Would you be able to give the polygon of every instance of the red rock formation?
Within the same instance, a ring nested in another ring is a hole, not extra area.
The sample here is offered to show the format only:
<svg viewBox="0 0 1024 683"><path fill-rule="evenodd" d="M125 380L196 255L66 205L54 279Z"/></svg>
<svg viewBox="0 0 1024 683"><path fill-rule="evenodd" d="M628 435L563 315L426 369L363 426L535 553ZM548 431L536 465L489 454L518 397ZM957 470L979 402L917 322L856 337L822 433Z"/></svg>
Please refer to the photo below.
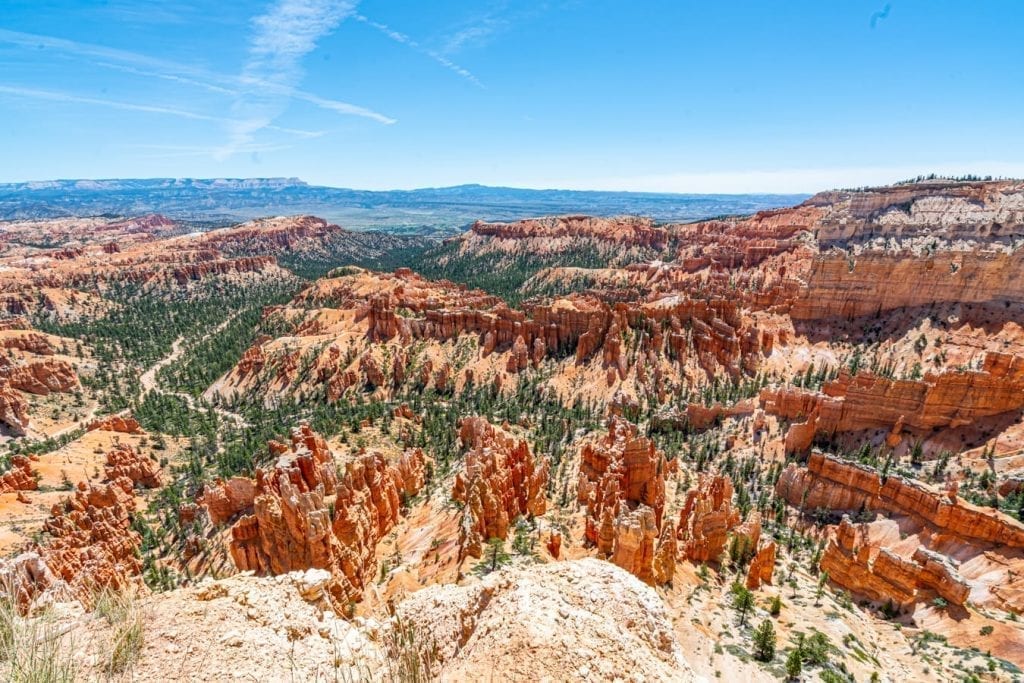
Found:
<svg viewBox="0 0 1024 683"><path fill-rule="evenodd" d="M546 507L546 488L548 483L550 462L547 458L535 460L526 442L522 440L518 441L481 417L467 417L459 422L459 435L464 448L469 449L464 458L462 469L456 474L451 498L464 504L460 536L460 556L481 557L484 542L492 538L506 539L510 526L517 516L535 517L544 514Z"/></svg>
<svg viewBox="0 0 1024 683"><path fill-rule="evenodd" d="M17 436L25 436L29 425L28 403L21 395L12 390L8 384L0 382L0 421L8 427L11 433Z"/></svg>
<svg viewBox="0 0 1024 683"><path fill-rule="evenodd" d="M549 539L546 546L549 553L555 560L559 559L562 540L561 532L553 531L550 534Z"/></svg>
<svg viewBox="0 0 1024 683"><path fill-rule="evenodd" d="M22 455L13 455L11 459L9 470L0 476L0 493L36 490L38 486L36 477L32 469L30 458Z"/></svg>
<svg viewBox="0 0 1024 683"><path fill-rule="evenodd" d="M403 495L410 496L418 492L423 482L425 457L420 449L405 451L398 465L391 465L379 454L370 454L348 464L344 478L338 488L335 514L332 529L340 547L336 563L332 571L338 580L338 587L334 589L335 596L346 602L360 599L368 578L374 573L376 544L398 523Z"/></svg>
<svg viewBox="0 0 1024 683"><path fill-rule="evenodd" d="M869 525L853 525L848 517L844 517L827 544L820 563L821 570L827 572L831 581L855 593L862 594L875 601L892 601L895 606L902 608L912 603L916 597L916 579L917 565L881 546L880 537L895 532L898 540L898 529L893 521L885 520Z"/></svg>
<svg viewBox="0 0 1024 683"><path fill-rule="evenodd" d="M13 316L0 317L0 330L32 330L32 325L24 315L11 315Z"/></svg>
<svg viewBox="0 0 1024 683"><path fill-rule="evenodd" d="M988 543L1024 549L1024 524L993 510L976 506L959 499L932 490L922 484L909 481L898 476L889 476L883 484L878 473L872 468L842 461L835 457L813 452L805 469L791 463L782 473L776 485L776 493L790 503L805 510L822 509L854 512L860 510L879 511L911 517L920 524L971 543Z"/></svg>
<svg viewBox="0 0 1024 683"><path fill-rule="evenodd" d="M776 545L774 541L769 541L758 548L748 568L746 580L746 585L749 589L754 590L759 588L763 585L772 583L776 553Z"/></svg>
<svg viewBox="0 0 1024 683"><path fill-rule="evenodd" d="M335 491L337 480L334 459L322 438L311 431L307 425L303 425L292 434L292 451L282 454L271 469L257 469L256 492L253 503L253 514L242 517L232 528L231 554L239 569L279 575L294 570L331 567L337 551L337 541L331 532L331 519L325 499L328 491Z"/></svg>
<svg viewBox="0 0 1024 683"><path fill-rule="evenodd" d="M220 525L230 520L237 514L252 509L256 494L256 486L254 480L246 477L233 477L226 481L219 479L211 485L205 485L202 493L197 499L197 503L204 507L211 522L215 525Z"/></svg>
<svg viewBox="0 0 1024 683"><path fill-rule="evenodd" d="M578 501L587 504L589 515L587 537L592 543L598 541L590 522L596 522L606 502L615 506L619 501L647 505L654 510L657 525L660 529L665 500L665 477L666 463L664 454L656 450L652 441L638 435L636 425L617 417L612 417L608 424L608 434L601 440L584 444L580 457L580 475L578 491ZM602 501L602 494L613 481L615 494L613 500Z"/></svg>
<svg viewBox="0 0 1024 683"><path fill-rule="evenodd" d="M654 226L650 219L630 216L611 218L596 218L585 216L561 216L525 220L514 223L487 223L479 220L471 228L471 235L509 241L533 240L543 243L569 238L576 245L581 238L614 245L655 249L665 248L669 235L665 228Z"/></svg>
<svg viewBox="0 0 1024 683"><path fill-rule="evenodd" d="M892 430L898 424L900 428L923 433L936 428L955 428L971 424L980 419L1018 410L1024 407L1024 358L1000 353L988 352L981 371L948 372L927 375L921 380L895 380L866 373L853 376L843 370L835 381L826 383L820 393L790 388L762 390L760 399L767 412L794 421L786 438L787 452L806 451L816 434L830 434L871 429Z"/></svg>
<svg viewBox="0 0 1024 683"><path fill-rule="evenodd" d="M876 601L891 601L902 609L918 599L921 590L933 591L951 604L965 605L970 595L970 585L959 573L951 559L923 547L917 547L910 558L900 555L885 545L899 543L900 531L896 522L884 519L868 524L854 525L845 515L827 545L820 564L822 570L829 573L830 580L852 592L865 595Z"/></svg>
<svg viewBox="0 0 1024 683"><path fill-rule="evenodd" d="M912 558L921 568L917 578L920 586L932 589L951 604L960 605L965 605L970 594L970 586L966 580L960 576L951 559L939 553L920 547L915 550Z"/></svg>
<svg viewBox="0 0 1024 683"><path fill-rule="evenodd" d="M729 532L738 526L741 521L740 511L732 505L733 489L731 479L727 476L717 476L701 475L698 486L688 492L680 515L677 534L681 547L681 554L692 561L700 562L717 561L726 548Z"/></svg>
<svg viewBox="0 0 1024 683"><path fill-rule="evenodd" d="M143 434L144 431L138 421L133 416L125 416L113 415L106 418L98 419L91 422L87 427L87 431L94 431L98 430L129 434Z"/></svg>
<svg viewBox="0 0 1024 683"><path fill-rule="evenodd" d="M127 478L134 484L140 485L146 488L156 488L162 485L162 478L159 463L151 458L146 458L129 445L120 445L106 453L105 478L110 481Z"/></svg>
<svg viewBox="0 0 1024 683"><path fill-rule="evenodd" d="M211 276L262 272L278 265L275 257L269 256L257 256L232 259L219 259L177 266L170 271L169 275L180 287L192 281L199 281Z"/></svg>
<svg viewBox="0 0 1024 683"><path fill-rule="evenodd" d="M31 333L8 337L4 338L0 343L0 347L7 349L16 349L37 355L54 355L56 350L47 337L38 333L33 332ZM23 329L19 327L11 328L5 327L1 329ZM11 318L7 320L17 320L20 318Z"/></svg>
<svg viewBox="0 0 1024 683"><path fill-rule="evenodd" d="M230 228L212 231L202 236L201 240L203 244L233 254L275 253L281 251L320 251L325 241L344 232L342 228L315 216L294 216L292 217L259 219Z"/></svg>
<svg viewBox="0 0 1024 683"><path fill-rule="evenodd" d="M599 553L610 556L612 561L647 582L659 584L670 581L674 572L676 549L675 536L668 524L663 529L666 465L664 454L655 449L653 442L638 435L636 426L614 415L608 422L608 434L599 441L586 443L581 451L578 493L578 501L587 506L585 538L597 547Z"/></svg>
<svg viewBox="0 0 1024 683"><path fill-rule="evenodd" d="M39 395L47 395L53 392L66 392L78 386L78 380L73 367L68 362L52 359L30 361L20 365L13 365L0 363L0 377L15 389Z"/></svg>
<svg viewBox="0 0 1024 683"><path fill-rule="evenodd" d="M231 555L238 569L274 574L313 568L328 569L333 577L329 592L341 604L360 599L368 571L374 566L376 544L398 521L402 494L414 494L423 483L424 457L421 451L408 451L394 466L378 453L366 454L347 464L345 475L338 481L335 461L324 440L305 424L293 432L290 447L284 452L274 449L280 456L272 468L257 470L252 514L242 516L232 527ZM205 503L213 518L224 520L237 505L229 498L229 486L213 488ZM334 514L332 519L330 499L333 495ZM244 491L237 497L244 500Z"/></svg>
<svg viewBox="0 0 1024 683"><path fill-rule="evenodd" d="M53 507L50 518L45 522L44 529L51 537L49 543L40 549L40 554L52 572L70 586L76 597L88 605L97 591L109 586L118 589L126 587L139 575L141 568L139 553L141 538L131 527L132 514L135 510L132 481L127 478L119 478L107 484L90 485L84 482L80 483L73 495Z"/></svg>

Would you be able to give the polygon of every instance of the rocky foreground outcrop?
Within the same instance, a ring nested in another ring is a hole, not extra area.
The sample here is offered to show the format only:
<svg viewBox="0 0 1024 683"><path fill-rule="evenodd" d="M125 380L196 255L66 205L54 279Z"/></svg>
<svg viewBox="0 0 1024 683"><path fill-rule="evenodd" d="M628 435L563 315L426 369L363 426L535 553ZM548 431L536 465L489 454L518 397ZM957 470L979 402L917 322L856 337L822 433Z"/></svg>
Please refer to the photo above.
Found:
<svg viewBox="0 0 1024 683"><path fill-rule="evenodd" d="M526 681L563 680L606 680L674 682L696 681L662 601L653 590L619 568L593 559L496 572L469 586L430 586L397 603L393 614L347 619L335 615L324 602L328 572L311 570L270 577L239 575L150 595L140 613L143 638L130 674L133 680L221 680L227 677L264 680L357 680L371 682L402 680L478 681L495 679ZM67 605L57 605L49 616L53 634L74 658L77 676L89 680L107 678L110 646L116 635L110 622ZM7 662L0 662L0 675L8 676Z"/></svg>
<svg viewBox="0 0 1024 683"><path fill-rule="evenodd" d="M367 576L375 567L376 543L398 523L403 495L413 496L424 484L424 457L421 450L408 451L394 464L378 453L361 454L346 464L344 474L338 477L336 460L323 439L304 424L292 432L290 446L273 442L269 445L278 458L272 467L257 469L251 513L241 516L231 528L230 553L238 569L276 575L313 568L327 570L331 576L329 592L338 606L361 599ZM235 497L244 500L248 488L232 480L215 488L224 491L203 496L212 519L224 520L236 506Z"/></svg>
<svg viewBox="0 0 1024 683"><path fill-rule="evenodd" d="M788 387L761 390L760 399L766 412L793 421L786 436L786 452L806 452L815 436L878 429L889 430L898 441L901 431L923 434L942 428L957 428L973 424L982 419L1021 410L1024 405L1024 357L988 351L980 370L927 374L920 380L896 380L864 372L853 375L843 369L836 380L824 383L821 393Z"/></svg>
<svg viewBox="0 0 1024 683"><path fill-rule="evenodd" d="M585 559L515 570L502 570L468 586L434 585L410 595L396 608L403 622L415 625L417 635L436 651L436 671L449 680L479 680L499 672L507 680L603 680L688 681L696 679L680 648L662 602L655 591L624 570L601 560Z"/></svg>
<svg viewBox="0 0 1024 683"><path fill-rule="evenodd" d="M635 424L614 416L609 420L607 436L599 440L587 442L581 449L577 495L578 502L586 506L585 540L595 545L599 553L649 583L662 584L671 580L674 573L677 549L674 529L663 521L667 465L664 454L656 449L652 441L639 435Z"/></svg>
<svg viewBox="0 0 1024 683"><path fill-rule="evenodd" d="M506 539L511 525L517 517L538 517L546 511L550 462L548 458L534 458L525 440L517 440L482 417L465 417L459 423L459 438L466 451L462 467L455 477L451 498L463 504L459 541L460 559L468 556L481 558L484 543L493 538Z"/></svg>

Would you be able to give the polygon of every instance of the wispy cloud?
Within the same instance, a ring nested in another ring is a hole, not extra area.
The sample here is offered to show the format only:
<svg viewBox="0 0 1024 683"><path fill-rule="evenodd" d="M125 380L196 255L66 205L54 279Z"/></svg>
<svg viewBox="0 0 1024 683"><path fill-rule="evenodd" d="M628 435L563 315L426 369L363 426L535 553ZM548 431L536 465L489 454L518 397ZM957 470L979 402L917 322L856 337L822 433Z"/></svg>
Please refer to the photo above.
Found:
<svg viewBox="0 0 1024 683"><path fill-rule="evenodd" d="M497 33L505 28L510 23L506 20L495 16L486 16L473 23L457 30L446 39L442 52L446 54L454 54L468 47L484 45Z"/></svg>
<svg viewBox="0 0 1024 683"><path fill-rule="evenodd" d="M40 49L87 58L93 66L176 83L236 99L232 109L233 117L208 116L192 112L182 117L219 122L225 125L238 146L261 130L275 130L310 137L323 133L280 128L271 123L285 109L288 100L298 100L337 114L362 117L384 124L394 124L395 119L365 107L306 92L296 87L301 74L301 58L314 48L318 39L335 28L354 8L354 3L322 0L283 0L266 14L256 18L248 62L240 75L218 73L199 66L154 57L134 52L50 36L0 29L0 42L35 50ZM159 113L181 110L155 105L132 104L46 91L31 91L39 98L72 102ZM245 105L253 99L274 100L275 106L260 113ZM221 159L231 154L231 138L220 152ZM22 88L21 96L28 98L30 90Z"/></svg>
<svg viewBox="0 0 1024 683"><path fill-rule="evenodd" d="M4 94L22 98L92 105L121 110L167 115L185 119L223 123L228 120L222 118L175 108L155 105L137 104L105 99L81 96L63 92L35 89L4 85L0 85L0 95Z"/></svg>
<svg viewBox="0 0 1024 683"><path fill-rule="evenodd" d="M433 60L479 87L485 87L473 73L454 62L440 52L427 48L409 36L393 29L387 25L370 19L358 13L353 18L374 28L395 42L405 45Z"/></svg>
<svg viewBox="0 0 1024 683"><path fill-rule="evenodd" d="M302 62L304 57L315 49L318 41L335 30L342 21L354 13L356 4L348 0L278 0L266 13L253 19L247 60L240 78L244 89L232 104L233 120L227 127L228 141L213 154L218 159L228 158L253 142L257 133L266 128L285 110L289 98L296 96L295 87L303 75ZM383 123L393 122L386 117L358 106L328 101L313 95L303 93L298 98L342 113L371 117Z"/></svg>
<svg viewBox="0 0 1024 683"><path fill-rule="evenodd" d="M129 145L130 148L143 151L142 157L156 159L203 157L212 156L217 150L219 146L187 145ZM291 149L293 145L277 143L256 143L240 147L236 152L254 155L270 152Z"/></svg>
<svg viewBox="0 0 1024 683"><path fill-rule="evenodd" d="M17 98L90 105L113 109L163 115L190 120L214 122L223 125L231 125L237 122L229 118L209 115L188 110L164 106L125 102L124 101L78 95L61 91L45 90L0 84L0 95L12 96ZM267 129L301 138L314 138L323 136L325 131L312 131L269 125Z"/></svg>
<svg viewBox="0 0 1024 683"><path fill-rule="evenodd" d="M230 96L236 96L240 92L236 89L221 86L211 82L164 72L136 68L131 66L105 62L96 62L95 66L103 68L146 78L154 78L209 91L213 93Z"/></svg>

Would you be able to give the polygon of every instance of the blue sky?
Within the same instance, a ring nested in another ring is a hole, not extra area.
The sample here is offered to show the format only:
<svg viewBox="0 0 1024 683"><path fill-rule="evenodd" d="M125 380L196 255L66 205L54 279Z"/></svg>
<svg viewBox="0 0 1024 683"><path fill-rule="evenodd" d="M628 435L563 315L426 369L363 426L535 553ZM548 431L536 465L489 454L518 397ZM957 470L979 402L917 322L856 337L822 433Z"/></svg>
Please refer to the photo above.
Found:
<svg viewBox="0 0 1024 683"><path fill-rule="evenodd" d="M287 0L214 2L205 0L0 0L0 182L58 178L298 176L312 183L372 189L425 187L475 182L516 186L696 192L802 191L883 182L928 172L1024 176L1024 3L1014 0L976 2L937 0L799 0L787 2L702 2L646 0L476 1Z"/></svg>

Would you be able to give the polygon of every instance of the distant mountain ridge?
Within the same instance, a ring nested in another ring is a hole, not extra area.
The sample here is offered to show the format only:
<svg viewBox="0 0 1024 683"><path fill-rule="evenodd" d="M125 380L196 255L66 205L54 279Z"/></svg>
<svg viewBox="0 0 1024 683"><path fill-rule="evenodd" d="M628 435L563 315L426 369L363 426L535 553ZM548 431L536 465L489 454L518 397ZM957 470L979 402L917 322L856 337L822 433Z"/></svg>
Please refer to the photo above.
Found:
<svg viewBox="0 0 1024 683"><path fill-rule="evenodd" d="M715 195L524 189L470 185L409 190L370 191L310 185L297 178L199 179L142 179L58 180L0 184L0 220L158 213L181 220L236 222L264 216L298 214L314 214L353 229L384 229L398 233L449 234L464 229L477 220L506 221L544 215L584 213L597 216L632 214L649 216L659 222L696 220L721 215L749 214L759 210L788 206L806 199L810 195L775 195L769 194Z"/></svg>

